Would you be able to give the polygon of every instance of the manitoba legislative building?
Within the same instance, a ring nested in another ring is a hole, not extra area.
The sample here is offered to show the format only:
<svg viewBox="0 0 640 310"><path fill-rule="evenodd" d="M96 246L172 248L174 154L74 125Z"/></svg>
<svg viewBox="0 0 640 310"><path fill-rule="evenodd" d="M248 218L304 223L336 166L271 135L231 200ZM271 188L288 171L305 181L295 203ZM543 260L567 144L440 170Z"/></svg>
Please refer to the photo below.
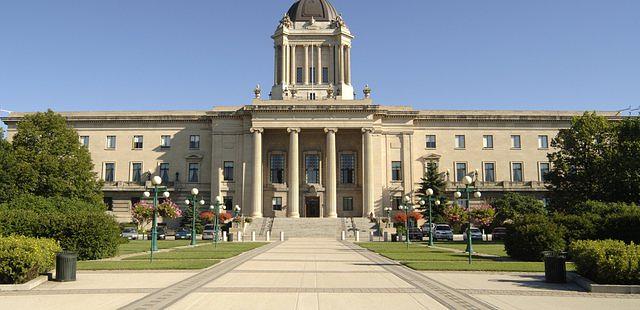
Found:
<svg viewBox="0 0 640 310"><path fill-rule="evenodd" d="M416 110L408 106L389 106L374 101L368 86L356 91L352 85L351 50L358 46L347 23L328 0L298 0L282 18L274 33L273 82L269 89L257 87L245 106L220 106L200 111L155 111L65 112L61 113L77 131L83 144L91 153L96 173L104 182L105 203L121 222L131 221L130 208L139 200L153 176L160 176L176 202L187 198L192 188L198 188L208 202L221 195L228 210L237 205L246 217L295 218L360 218L383 215L386 207L398 208L403 196L415 193L429 163L435 163L446 182L447 195L452 194L465 176L472 176L487 202L507 192L526 193L542 199L545 193L544 175L551 168L546 155L551 151L550 142L561 128L569 128L571 117L583 114L579 111L506 111ZM13 113L4 119L11 137L24 113Z"/></svg>

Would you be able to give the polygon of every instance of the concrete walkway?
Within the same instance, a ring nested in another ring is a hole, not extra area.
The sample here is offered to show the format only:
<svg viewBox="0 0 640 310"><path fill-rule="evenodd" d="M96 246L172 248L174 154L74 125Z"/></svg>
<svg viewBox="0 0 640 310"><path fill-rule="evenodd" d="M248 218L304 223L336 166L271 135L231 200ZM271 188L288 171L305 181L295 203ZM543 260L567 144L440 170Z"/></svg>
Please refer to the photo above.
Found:
<svg viewBox="0 0 640 310"><path fill-rule="evenodd" d="M640 309L640 295L619 295L589 294L572 285L546 285L539 274L448 272L416 272L378 255L346 242L312 239L294 239L281 243L274 243L245 253L202 271L160 271L138 272L131 271L79 272L77 282L65 283L49 282L29 292L12 292L0 293L0 309L164 309L350 309L548 309Z"/></svg>

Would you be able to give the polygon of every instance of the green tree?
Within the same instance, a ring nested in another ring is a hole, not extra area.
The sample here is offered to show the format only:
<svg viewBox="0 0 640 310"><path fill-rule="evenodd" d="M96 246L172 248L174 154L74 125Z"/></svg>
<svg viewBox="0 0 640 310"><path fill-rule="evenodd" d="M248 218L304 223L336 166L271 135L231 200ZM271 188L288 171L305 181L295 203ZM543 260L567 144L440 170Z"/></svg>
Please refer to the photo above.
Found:
<svg viewBox="0 0 640 310"><path fill-rule="evenodd" d="M184 207L182 212L182 216L180 220L181 227L184 227L190 230L191 230L193 217L193 210L192 206L187 206L189 207ZM202 233L203 229L203 221L200 216L200 207L199 209L197 206L195 215L196 217L195 221L196 225L196 232L198 233Z"/></svg>
<svg viewBox="0 0 640 310"><path fill-rule="evenodd" d="M101 182L96 179L89 151L80 144L78 135L75 130L68 126L64 117L50 110L44 113L38 113L27 115L17 126L17 131L13 138L9 153L10 160L14 160L13 167L8 171L9 177L0 179L0 187L12 189L19 185L21 192L46 197L59 197L76 198L97 203L102 203ZM0 202L11 199L16 193L12 192L0 198Z"/></svg>
<svg viewBox="0 0 640 310"><path fill-rule="evenodd" d="M507 222L513 222L518 218L524 216L538 214L545 215L547 211L544 206L543 202L533 197L516 193L506 193L503 197L493 202L492 205L495 209L495 219L494 221L496 225L501 225Z"/></svg>
<svg viewBox="0 0 640 310"><path fill-rule="evenodd" d="M432 205L432 214L434 217L434 221L440 221L444 220L445 210L445 206L447 201L445 193L446 183L443 175L439 173L437 163L429 162L427 165L427 170L421 179L420 186L416 193L419 198L426 198L426 192L428 188L432 189L434 193L433 197L440 200L441 202L440 206ZM428 217L428 206L424 213L424 217Z"/></svg>
<svg viewBox="0 0 640 310"><path fill-rule="evenodd" d="M11 200L9 199L20 195L24 190L25 181L29 181L31 177L30 174L30 169L17 161L16 157L11 144L3 138L0 138L0 203ZM3 136L2 128L0 128L0 136Z"/></svg>
<svg viewBox="0 0 640 310"><path fill-rule="evenodd" d="M611 169L610 186L608 186L607 191L611 196L608 201L615 202L640 203L640 163L639 159L640 149L640 117L625 118L616 126L615 135L615 144L614 151L611 155L610 163Z"/></svg>

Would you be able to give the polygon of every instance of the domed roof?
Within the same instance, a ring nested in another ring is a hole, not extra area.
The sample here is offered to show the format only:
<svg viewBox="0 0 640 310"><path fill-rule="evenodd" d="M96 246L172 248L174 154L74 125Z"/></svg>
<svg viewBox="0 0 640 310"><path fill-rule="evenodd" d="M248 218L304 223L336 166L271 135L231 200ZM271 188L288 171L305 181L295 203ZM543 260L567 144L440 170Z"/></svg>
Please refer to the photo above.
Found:
<svg viewBox="0 0 640 310"><path fill-rule="evenodd" d="M292 5L287 14L293 22L301 21L301 22L314 20L317 21L335 21L339 14L335 8L326 0L299 0Z"/></svg>

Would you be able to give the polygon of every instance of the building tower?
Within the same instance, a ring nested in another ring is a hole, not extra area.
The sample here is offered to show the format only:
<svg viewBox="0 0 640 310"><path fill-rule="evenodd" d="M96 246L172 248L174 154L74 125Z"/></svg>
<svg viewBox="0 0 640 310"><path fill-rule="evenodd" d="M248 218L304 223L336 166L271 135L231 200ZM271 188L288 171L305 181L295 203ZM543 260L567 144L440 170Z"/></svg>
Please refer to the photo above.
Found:
<svg viewBox="0 0 640 310"><path fill-rule="evenodd" d="M354 100L354 90L351 84L351 42L353 37L341 16L333 6L326 0L300 0L295 2L281 20L277 29L272 37L274 41L274 83L271 94L271 100L325 100L329 99Z"/></svg>

